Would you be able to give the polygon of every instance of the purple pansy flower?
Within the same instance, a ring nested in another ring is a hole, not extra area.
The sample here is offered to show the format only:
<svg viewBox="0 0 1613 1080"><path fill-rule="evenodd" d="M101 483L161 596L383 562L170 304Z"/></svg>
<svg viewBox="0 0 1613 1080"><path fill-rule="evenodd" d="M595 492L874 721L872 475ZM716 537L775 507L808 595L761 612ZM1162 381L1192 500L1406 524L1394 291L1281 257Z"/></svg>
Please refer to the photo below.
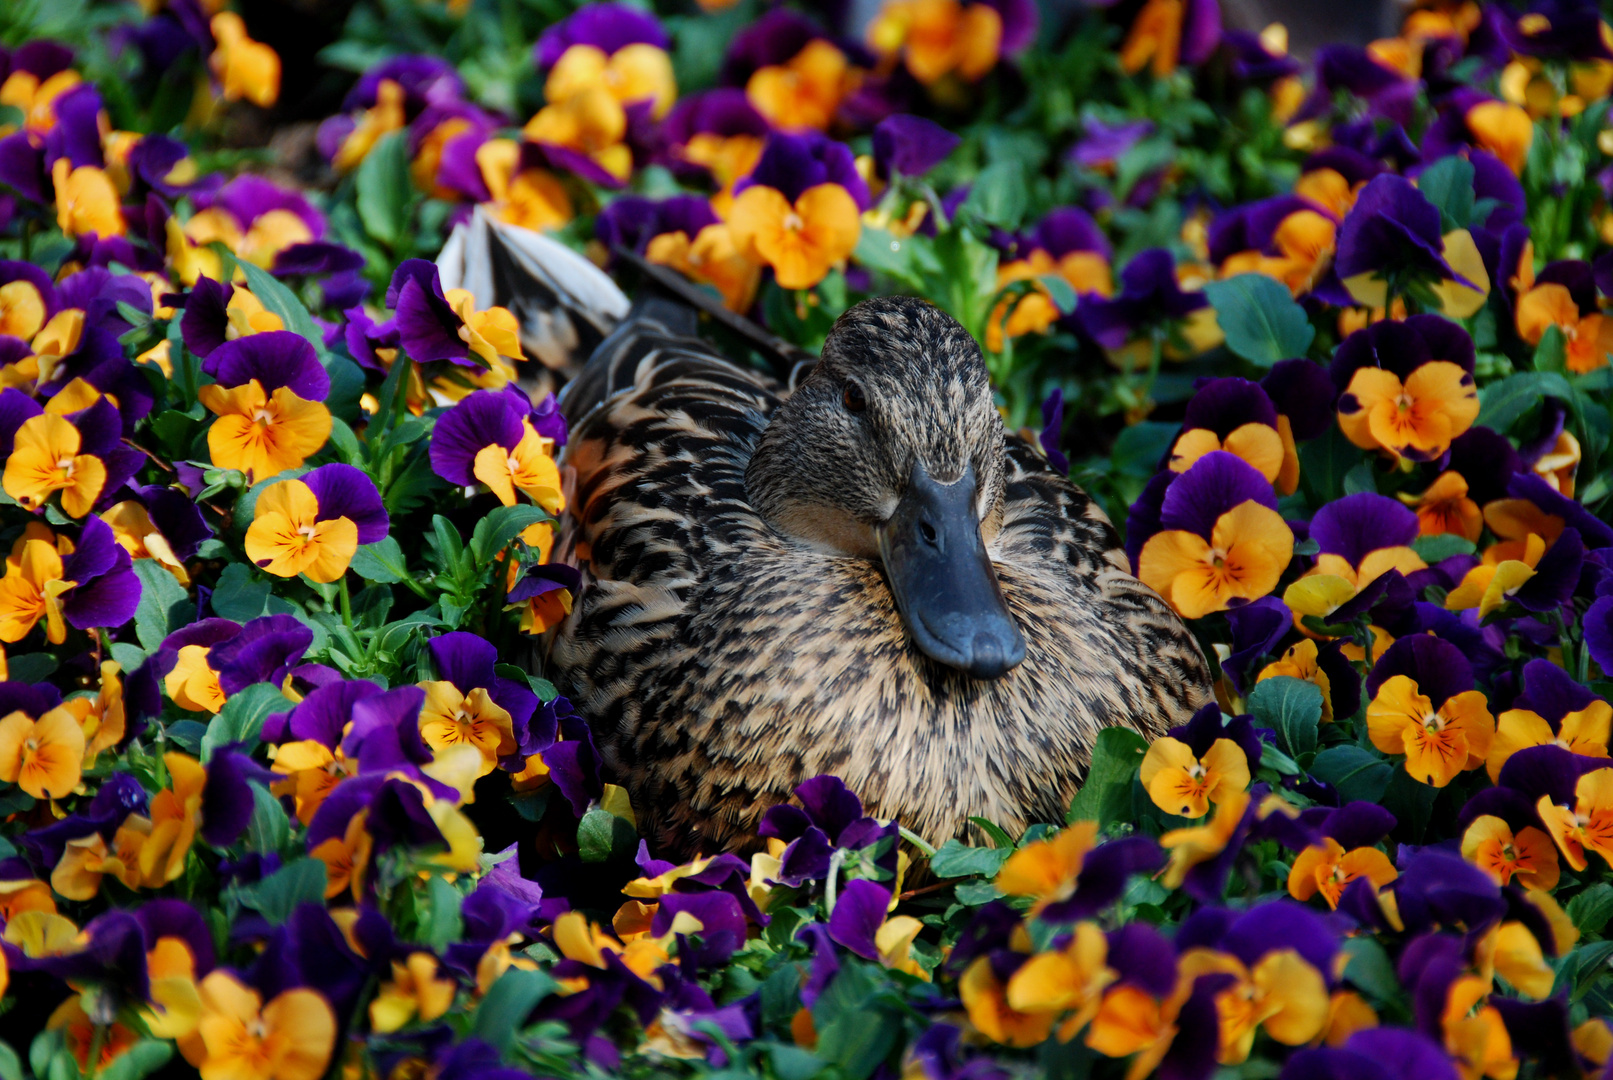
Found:
<svg viewBox="0 0 1613 1080"><path fill-rule="evenodd" d="M652 239L659 235L681 232L692 241L705 227L720 223L707 198L693 195L679 195L661 201L635 196L624 196L613 201L599 214L595 224L595 236L613 252L618 246L643 254Z"/></svg>
<svg viewBox="0 0 1613 1080"><path fill-rule="evenodd" d="M554 66L569 48L575 45L588 45L599 49L608 56L629 45L643 43L664 50L670 48L670 38L654 16L623 4L611 3L594 3L584 7L571 16L552 26L541 36L534 49L534 58L539 70L546 70Z"/></svg>
<svg viewBox="0 0 1613 1080"><path fill-rule="evenodd" d="M273 714L266 719L260 734L264 742L277 743L293 740L313 740L333 749L341 742L344 729L351 720L353 706L361 699L382 692L378 685L367 680L342 680L319 687L310 693L289 712Z"/></svg>
<svg viewBox="0 0 1613 1080"><path fill-rule="evenodd" d="M227 639L212 645L207 655L207 665L219 673L219 687L228 695L237 693L249 686L262 682L277 684L283 681L290 666L301 659L313 642L313 631L291 615L277 614L262 616L248 621Z"/></svg>
<svg viewBox="0 0 1613 1080"><path fill-rule="evenodd" d="M493 703L509 714L518 743L528 744L527 732L539 704L538 697L528 686L496 674L497 650L491 643L471 633L456 631L434 637L427 645L440 678L452 684L464 695L478 688L486 690ZM524 766L524 754L511 763L517 772Z"/></svg>
<svg viewBox="0 0 1613 1080"><path fill-rule="evenodd" d="M1365 101L1371 116L1384 118L1403 126L1411 121L1419 86L1418 82L1387 66L1377 62L1363 47L1341 44L1324 46L1315 53L1315 88L1293 118L1296 122L1314 119L1329 112L1338 91L1344 90Z"/></svg>
<svg viewBox="0 0 1613 1080"><path fill-rule="evenodd" d="M1157 248L1145 250L1132 257L1121 272L1121 291L1112 298L1092 297L1080 306L1075 317L1090 336L1105 348L1119 349L1134 332L1144 327L1179 320L1206 306L1208 301L1202 294L1184 292L1177 283L1174 260L1168 250Z"/></svg>
<svg viewBox="0 0 1613 1080"><path fill-rule="evenodd" d="M118 628L134 616L141 594L141 582L134 572L129 554L115 539L111 527L98 517L85 518L75 551L63 560L62 580L75 583L60 596L61 610L67 622L78 629Z"/></svg>
<svg viewBox="0 0 1613 1080"><path fill-rule="evenodd" d="M1062 388L1055 388L1042 403L1042 428L1038 441L1044 452L1050 467L1062 475L1069 475L1070 463L1060 448L1062 436L1064 405Z"/></svg>
<svg viewBox="0 0 1613 1080"><path fill-rule="evenodd" d="M828 924L830 938L864 959L878 961L880 956L875 940L875 935L883 923L892 898L892 891L868 879L855 879L847 882L840 892Z"/></svg>
<svg viewBox="0 0 1613 1080"><path fill-rule="evenodd" d="M50 169L56 160L65 158L75 168L82 166L102 167L104 163L101 146L100 117L103 111L101 95L92 84L83 83L57 97L52 106L56 121L45 136L45 166Z"/></svg>
<svg viewBox="0 0 1613 1080"><path fill-rule="evenodd" d="M761 157L752 173L734 185L736 194L754 185L773 187L793 203L806 189L826 183L835 183L846 189L861 211L871 206L871 197L866 183L856 169L854 157L849 147L815 131L802 134L775 133L769 136Z"/></svg>
<svg viewBox="0 0 1613 1080"><path fill-rule="evenodd" d="M1237 456L1225 451L1214 451L1203 456L1186 472L1179 474L1162 473L1165 483L1160 500L1152 506L1134 507L1132 516L1128 521L1128 549L1134 540L1139 553L1149 537L1162 531L1179 530L1190 532L1210 541L1217 518L1249 500L1274 511L1278 508L1276 493L1261 473Z"/></svg>
<svg viewBox="0 0 1613 1080"><path fill-rule="evenodd" d="M922 175L942 162L962 142L962 138L930 120L907 114L897 114L884 119L874 129L872 136L872 151L877 173L883 179L889 179L893 173L914 177Z"/></svg>
<svg viewBox="0 0 1613 1080"><path fill-rule="evenodd" d="M1123 893L1131 877L1137 874L1152 874L1165 864L1166 854L1151 837L1133 836L1109 841L1100 845L1087 854L1082 864L1075 891L1069 898L1047 904L1041 912L1041 918L1050 922L1069 922L1092 917L1117 901Z"/></svg>
<svg viewBox="0 0 1613 1080"><path fill-rule="evenodd" d="M1141 119L1111 125L1090 115L1083 120L1083 135L1068 152L1068 160L1078 166L1088 169L1113 166L1122 156L1155 130L1153 121Z"/></svg>
<svg viewBox="0 0 1613 1080"><path fill-rule="evenodd" d="M1288 1059L1278 1080L1460 1080L1456 1068L1441 1044L1418 1032L1392 1027L1374 1027L1351 1035L1341 1047L1325 1047L1299 1050Z"/></svg>
<svg viewBox="0 0 1613 1080"><path fill-rule="evenodd" d="M1227 616L1232 635L1231 652L1221 663L1221 669L1235 689L1241 694L1247 691L1250 670L1274 651L1293 625L1293 614L1279 597L1268 596L1229 610Z"/></svg>
<svg viewBox="0 0 1613 1080"><path fill-rule="evenodd" d="M228 182L215 192L197 195L197 203L203 208L215 207L224 210L236 219L242 229L249 229L258 218L272 210L286 210L301 219L314 239L322 238L326 230L326 219L300 192L280 187L271 181L251 174L243 174Z"/></svg>
<svg viewBox="0 0 1613 1080"><path fill-rule="evenodd" d="M1383 174L1366 183L1338 230L1335 270L1343 281L1364 274L1385 274L1414 269L1471 287L1477 287L1450 267L1443 255L1443 234L1440 213L1406 178L1393 174Z"/></svg>
<svg viewBox="0 0 1613 1080"><path fill-rule="evenodd" d="M317 522L345 516L357 526L357 538L360 545L374 543L386 537L389 526L389 517L374 481L363 471L344 463L329 463L307 472L298 479L314 493L318 503Z"/></svg>
<svg viewBox="0 0 1613 1080"><path fill-rule="evenodd" d="M411 113L431 102L455 100L463 96L465 86L451 63L437 56L416 54L392 57L368 69L343 99L342 110L348 112L372 107L376 104L381 81L391 81L398 84L406 94L406 107L413 105Z"/></svg>
<svg viewBox="0 0 1613 1080"><path fill-rule="evenodd" d="M400 345L410 358L420 363L443 360L467 366L479 366L468 341L460 336L464 321L447 302L436 265L426 260L417 258L404 261L394 273L386 297L386 305L395 311Z"/></svg>
<svg viewBox="0 0 1613 1080"><path fill-rule="evenodd" d="M1358 493L1331 502L1318 511L1310 524L1310 537L1317 542L1322 553L1337 555L1358 570L1369 553L1386 548L1410 545L1419 534L1419 523L1415 513L1395 499L1373 493Z"/></svg>
<svg viewBox="0 0 1613 1080"><path fill-rule="evenodd" d="M438 418L429 449L431 465L438 476L457 486L471 486L478 482L474 474L475 456L487 446L498 445L512 452L524 435L522 395L492 390L478 390L468 395Z"/></svg>
<svg viewBox="0 0 1613 1080"><path fill-rule="evenodd" d="M306 401L325 401L330 389L330 376L319 360L313 345L300 335L289 330L263 332L220 343L207 354L202 370L212 376L220 386L234 388L256 380L267 395L283 386Z"/></svg>
<svg viewBox="0 0 1613 1080"><path fill-rule="evenodd" d="M779 804L769 808L763 816L758 832L760 836L787 840L787 846L780 858L779 882L794 887L809 879L821 879L827 874L832 853L838 847L856 850L897 836L897 824L882 825L864 814L860 799L837 777L826 775L806 780L794 790L801 805ZM892 845L888 869L894 872L895 849Z"/></svg>
<svg viewBox="0 0 1613 1080"><path fill-rule="evenodd" d="M1547 516L1558 519L1578 532L1585 547L1589 549L1599 549L1613 546L1613 528L1589 511L1580 503L1564 495L1550 482L1535 474L1520 472L1507 479L1506 492L1509 498L1531 503Z"/></svg>
<svg viewBox="0 0 1613 1080"><path fill-rule="evenodd" d="M776 6L736 33L730 41L721 72L721 82L728 86L744 86L752 74L761 67L783 64L795 56L811 41L827 36L819 26L809 18L790 8Z"/></svg>

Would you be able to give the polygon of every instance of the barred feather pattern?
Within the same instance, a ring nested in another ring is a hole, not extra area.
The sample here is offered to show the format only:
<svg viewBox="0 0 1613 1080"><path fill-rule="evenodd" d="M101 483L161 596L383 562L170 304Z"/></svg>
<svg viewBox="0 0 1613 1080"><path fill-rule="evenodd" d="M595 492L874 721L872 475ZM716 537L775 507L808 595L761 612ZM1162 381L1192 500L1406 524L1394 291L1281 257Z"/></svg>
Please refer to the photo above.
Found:
<svg viewBox="0 0 1613 1080"><path fill-rule="evenodd" d="M1035 821L1060 821L1089 764L1095 735L1104 726L1124 725L1155 737L1210 699L1208 668L1194 638L1160 597L1132 576L1114 529L1099 507L1016 436L1007 438L1002 526L988 544L1006 600L1027 641L1026 661L999 680L981 681L932 661L913 647L877 564L808 550L772 530L747 501L745 468L773 409L787 392L765 376L747 372L654 319L630 319L601 347L567 411L582 411L565 456L576 477L571 526L588 582L551 644L550 665L560 685L594 727L608 770L630 790L643 832L661 854L682 857L752 846L760 815L807 777L836 773L882 818L895 817L934 843L965 832L968 817L980 814L1014 833Z"/></svg>

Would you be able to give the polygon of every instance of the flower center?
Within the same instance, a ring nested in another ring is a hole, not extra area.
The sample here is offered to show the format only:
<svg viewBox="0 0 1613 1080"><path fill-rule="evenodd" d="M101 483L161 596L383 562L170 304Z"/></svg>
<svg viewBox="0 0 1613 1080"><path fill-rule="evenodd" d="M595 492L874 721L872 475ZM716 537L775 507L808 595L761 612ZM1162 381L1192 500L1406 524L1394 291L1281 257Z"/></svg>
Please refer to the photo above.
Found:
<svg viewBox="0 0 1613 1080"><path fill-rule="evenodd" d="M1423 727L1430 733L1438 733L1443 730L1445 723L1443 718L1436 712L1432 712L1425 716L1422 722Z"/></svg>
<svg viewBox="0 0 1613 1080"><path fill-rule="evenodd" d="M63 457L56 462L57 468L62 471L65 478L70 479L74 476L75 464L72 457Z"/></svg>
<svg viewBox="0 0 1613 1080"><path fill-rule="evenodd" d="M786 214L783 222L783 226L787 231L794 232L800 232L804 227L804 222L800 215L792 210Z"/></svg>
<svg viewBox="0 0 1613 1080"><path fill-rule="evenodd" d="M38 750L40 745L37 737L30 737L24 741L24 750L31 754Z"/></svg>
<svg viewBox="0 0 1613 1080"><path fill-rule="evenodd" d="M266 408L259 408L253 414L252 420L257 424L267 426L271 421L272 417Z"/></svg>
<svg viewBox="0 0 1613 1080"><path fill-rule="evenodd" d="M1202 763L1196 762L1186 770L1190 778L1195 781L1199 781L1205 778L1207 771Z"/></svg>
<svg viewBox="0 0 1613 1080"><path fill-rule="evenodd" d="M313 541L315 534L315 525L310 523L302 526L297 530L297 534L302 537L307 541Z"/></svg>
<svg viewBox="0 0 1613 1080"><path fill-rule="evenodd" d="M1403 391L1394 401L1399 412L1404 413L1409 412L1415 404L1414 400L1408 393Z"/></svg>

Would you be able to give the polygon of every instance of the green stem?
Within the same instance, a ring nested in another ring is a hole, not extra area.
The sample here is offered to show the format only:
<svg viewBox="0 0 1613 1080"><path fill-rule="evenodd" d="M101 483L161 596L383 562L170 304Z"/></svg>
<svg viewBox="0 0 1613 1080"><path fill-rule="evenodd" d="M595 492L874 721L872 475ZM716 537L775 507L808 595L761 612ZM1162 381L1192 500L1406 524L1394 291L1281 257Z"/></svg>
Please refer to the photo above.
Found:
<svg viewBox="0 0 1613 1080"><path fill-rule="evenodd" d="M845 849L836 849L832 855L825 884L825 898L826 914L832 915L837 899L837 882L839 873L845 859L846 853Z"/></svg>
<svg viewBox="0 0 1613 1080"><path fill-rule="evenodd" d="M93 1028L92 1038L86 1058L86 1080L93 1080L97 1072L106 1038L108 1029L106 1025L96 1024Z"/></svg>
<svg viewBox="0 0 1613 1080"><path fill-rule="evenodd" d="M936 854L937 849L911 830L904 826L898 826L901 837L916 847L927 858L931 858Z"/></svg>
<svg viewBox="0 0 1613 1080"><path fill-rule="evenodd" d="M341 615L345 626L351 627L353 623L351 601L347 577L344 573L339 582L338 593Z"/></svg>
<svg viewBox="0 0 1613 1080"><path fill-rule="evenodd" d="M489 635L492 631L498 613L503 606L503 599L508 593L508 572L513 556L514 542L505 548L497 564L485 615Z"/></svg>

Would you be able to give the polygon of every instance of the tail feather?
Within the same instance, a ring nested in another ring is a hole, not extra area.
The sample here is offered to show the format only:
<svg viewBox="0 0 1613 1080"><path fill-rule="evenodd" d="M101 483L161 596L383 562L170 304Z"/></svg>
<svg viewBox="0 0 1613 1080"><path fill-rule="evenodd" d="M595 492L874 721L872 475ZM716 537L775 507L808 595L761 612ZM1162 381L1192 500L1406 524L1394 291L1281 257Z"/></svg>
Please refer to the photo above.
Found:
<svg viewBox="0 0 1613 1080"><path fill-rule="evenodd" d="M630 311L630 300L607 274L570 248L537 232L496 220L478 206L470 222L456 226L437 263L444 288L466 288L480 308L498 305L509 309L518 321L523 349L547 367L568 376L576 374L598 346Z"/></svg>

